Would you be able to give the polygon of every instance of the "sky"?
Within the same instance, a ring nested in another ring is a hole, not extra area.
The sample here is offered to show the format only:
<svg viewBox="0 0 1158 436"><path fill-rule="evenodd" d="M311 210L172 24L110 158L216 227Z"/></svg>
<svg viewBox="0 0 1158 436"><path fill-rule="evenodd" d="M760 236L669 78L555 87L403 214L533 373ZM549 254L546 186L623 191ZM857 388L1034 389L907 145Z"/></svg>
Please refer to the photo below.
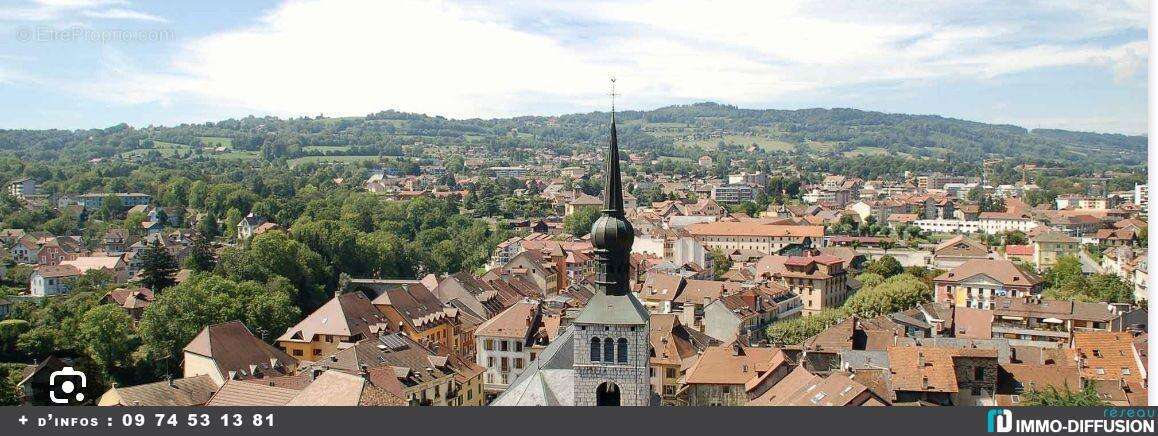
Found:
<svg viewBox="0 0 1158 436"><path fill-rule="evenodd" d="M1135 134L1147 133L1148 6L1146 1L822 1L777 0L772 2L680 1L522 1L302 0L280 1L0 0L0 128L100 128L124 122L137 126L213 121L250 115L303 116L355 116L390 109L460 118L547 115L607 110L609 77L616 77L619 109L652 109L668 105L712 101L744 107L784 109L845 107L900 113L929 114L1027 127Z"/></svg>

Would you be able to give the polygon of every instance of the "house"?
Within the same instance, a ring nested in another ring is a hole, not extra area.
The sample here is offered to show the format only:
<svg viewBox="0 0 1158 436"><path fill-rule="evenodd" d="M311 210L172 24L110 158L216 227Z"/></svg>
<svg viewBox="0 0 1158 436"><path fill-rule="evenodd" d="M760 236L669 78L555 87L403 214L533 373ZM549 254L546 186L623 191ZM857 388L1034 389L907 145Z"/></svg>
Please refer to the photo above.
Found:
<svg viewBox="0 0 1158 436"><path fill-rule="evenodd" d="M386 288L370 302L387 318L389 325L397 331L402 331L413 339L437 352L452 352L458 348L454 319L458 314L458 309L445 306L423 283L408 283Z"/></svg>
<svg viewBox="0 0 1158 436"><path fill-rule="evenodd" d="M332 370L370 380L380 380L382 386L394 385L398 396L411 404L429 406L447 406L456 404L459 396L470 393L472 401L479 392L462 390L462 384L458 382L454 359L437 354L401 333L389 333L365 339L320 359L302 369L305 373L314 374ZM482 378L482 372L477 372L473 377ZM476 387L481 389L482 383L478 383Z"/></svg>
<svg viewBox="0 0 1158 436"><path fill-rule="evenodd" d="M1017 231L1026 232L1040 225L1027 213L997 212L981 212L979 215L980 229L987 234L993 235L1011 231Z"/></svg>
<svg viewBox="0 0 1158 436"><path fill-rule="evenodd" d="M181 407L202 406L207 403L217 390L218 386L208 375L198 375L191 377L174 379L128 387L118 387L114 385L97 400L97 406L177 406Z"/></svg>
<svg viewBox="0 0 1158 436"><path fill-rule="evenodd" d="M151 289L143 287L137 288L118 288L111 291L105 295L103 301L107 304L114 304L124 309L135 321L139 321L143 315L144 310L155 301L155 296Z"/></svg>
<svg viewBox="0 0 1158 436"><path fill-rule="evenodd" d="M269 223L269 220L263 216L257 215L251 212L236 224L237 229L236 233L238 240L247 240L254 236L259 226Z"/></svg>
<svg viewBox="0 0 1158 436"><path fill-rule="evenodd" d="M1124 332L1074 332L1072 345L1078 356L1082 377L1088 380L1108 380L1131 386L1135 390L1143 390L1147 384L1148 376L1146 366L1143 362L1142 353L1137 347L1131 334Z"/></svg>
<svg viewBox="0 0 1158 436"><path fill-rule="evenodd" d="M851 373L835 373L824 377L813 374L800 365L758 396L751 399L746 405L751 406L888 406L888 402L880 397L867 387L855 381Z"/></svg>
<svg viewBox="0 0 1158 436"><path fill-rule="evenodd" d="M747 404L749 400L747 386L756 381L769 372L787 374L790 366L783 351L777 348L766 348L746 347L738 343L708 347L687 372L685 379L685 387L678 393L682 404L693 406L737 406Z"/></svg>
<svg viewBox="0 0 1158 436"><path fill-rule="evenodd" d="M992 349L974 348L958 348L931 346L896 346L888 349L888 358L890 369L889 381L894 393L893 403L926 402L942 405L959 405L970 406L993 405L993 396L996 391L999 368L997 351Z"/></svg>
<svg viewBox="0 0 1158 436"><path fill-rule="evenodd" d="M267 381L263 380L228 380L217 391L207 403L206 406L284 406L296 397L304 389L315 381L307 373L296 376L287 376ZM289 383L282 380L294 380Z"/></svg>
<svg viewBox="0 0 1158 436"><path fill-rule="evenodd" d="M46 297L65 294L70 292L70 285L73 280L81 274L77 268L69 265L57 265L53 266L43 265L35 268L30 277L30 295L37 297Z"/></svg>
<svg viewBox="0 0 1158 436"><path fill-rule="evenodd" d="M778 285L772 285L775 289L765 288L761 290L749 289L723 296L704 307L703 323L704 333L726 344L741 339L749 343L754 343L765 339L765 328L777 319L798 314L803 307L799 296ZM784 309L778 303L788 305Z"/></svg>
<svg viewBox="0 0 1158 436"><path fill-rule="evenodd" d="M1078 239L1057 231L1051 231L1039 234L1032 238L1031 242L1034 248L1033 259L1033 263L1039 271L1049 268L1056 264L1058 259L1062 256L1071 255L1077 255L1081 249L1081 245Z"/></svg>
<svg viewBox="0 0 1158 436"><path fill-rule="evenodd" d="M245 325L237 320L225 323L206 326L183 350L183 376L188 378L200 375L208 375L217 386L221 386L228 380L258 379L283 376L293 374L299 365L299 361L253 335Z"/></svg>
<svg viewBox="0 0 1158 436"><path fill-rule="evenodd" d="M505 391L510 382L515 380L548 342L546 334L543 330L543 308L541 302L526 300L515 304L501 313L479 325L474 334L476 353L475 363L485 368L484 393L495 394Z"/></svg>
<svg viewBox="0 0 1158 436"><path fill-rule="evenodd" d="M5 318L11 312L11 308L12 304L9 300L0 297L0 319Z"/></svg>
<svg viewBox="0 0 1158 436"><path fill-rule="evenodd" d="M337 351L341 347L369 338L390 330L387 318L371 302L362 292L350 292L335 296L286 332L277 339L277 344L283 351L300 360L314 360Z"/></svg>
<svg viewBox="0 0 1158 436"><path fill-rule="evenodd" d="M662 405L675 405L679 403L677 395L687 371L697 360L700 355L707 347L720 344L716 340L698 331L685 327L675 314L654 314L650 315L650 331L649 340L653 353L650 359L652 392L659 396Z"/></svg>
<svg viewBox="0 0 1158 436"><path fill-rule="evenodd" d="M1041 277L1006 259L972 259L934 278L935 297L937 302L949 303L957 307L967 307L985 309L993 309L994 298L1002 296L1021 297L1041 294L1043 283Z"/></svg>
<svg viewBox="0 0 1158 436"><path fill-rule="evenodd" d="M119 256L85 256L60 262L60 266L70 266L79 271L79 274L84 274L90 271L102 271L110 275L114 283L123 283L128 279L126 262Z"/></svg>
<svg viewBox="0 0 1158 436"><path fill-rule="evenodd" d="M809 316L827 308L839 307L856 289L851 285L842 258L830 255L823 254L816 256L791 256L784 263L785 270L777 274L774 278L781 280L788 290L800 296L803 303L802 316Z"/></svg>
<svg viewBox="0 0 1158 436"><path fill-rule="evenodd" d="M647 273L646 278L638 292L639 300L653 313L671 313L675 302L685 286L685 279L681 276L653 271Z"/></svg>
<svg viewBox="0 0 1158 436"><path fill-rule="evenodd" d="M35 196L39 194L39 185L36 180L27 177L23 177L10 181L6 187L6 192L13 197L23 200L31 196Z"/></svg>
<svg viewBox="0 0 1158 436"><path fill-rule="evenodd" d="M935 267L941 269L950 269L959 266L969 260L990 258L990 254L988 248L980 242L969 238L964 235L958 235L939 244L933 249L933 262Z"/></svg>
<svg viewBox="0 0 1158 436"><path fill-rule="evenodd" d="M599 198L585 193L580 193L576 198L565 204L565 216L569 216L582 210L597 210L601 208L604 202Z"/></svg>
<svg viewBox="0 0 1158 436"><path fill-rule="evenodd" d="M372 375L368 374L364 376L333 370L327 370L319 373L311 383L298 392L283 405L288 406L402 406L408 403L401 390L397 388L397 382L388 371L377 371Z"/></svg>

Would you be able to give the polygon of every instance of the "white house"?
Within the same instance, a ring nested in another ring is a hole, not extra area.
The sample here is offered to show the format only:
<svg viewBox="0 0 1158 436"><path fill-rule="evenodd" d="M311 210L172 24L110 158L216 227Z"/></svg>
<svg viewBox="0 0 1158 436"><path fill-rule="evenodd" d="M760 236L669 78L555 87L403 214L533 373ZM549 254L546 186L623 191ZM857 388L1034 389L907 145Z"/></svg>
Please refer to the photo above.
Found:
<svg viewBox="0 0 1158 436"><path fill-rule="evenodd" d="M515 304L477 327L474 334L476 346L476 364L485 368L484 383L484 392L495 394L503 392L527 368L529 363L536 357L536 353L545 347L545 343L540 343L541 311L540 302L525 300Z"/></svg>
<svg viewBox="0 0 1158 436"><path fill-rule="evenodd" d="M80 275L80 271L76 267L68 265L43 265L36 268L31 275L30 282L30 295L37 297L45 297L66 294L70 291L70 285L72 280Z"/></svg>

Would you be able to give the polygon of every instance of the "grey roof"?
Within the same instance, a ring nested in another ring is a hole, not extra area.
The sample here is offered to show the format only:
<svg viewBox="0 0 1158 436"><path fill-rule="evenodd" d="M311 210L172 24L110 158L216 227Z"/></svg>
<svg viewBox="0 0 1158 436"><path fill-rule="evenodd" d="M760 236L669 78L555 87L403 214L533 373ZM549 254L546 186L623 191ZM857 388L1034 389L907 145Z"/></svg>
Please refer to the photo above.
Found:
<svg viewBox="0 0 1158 436"><path fill-rule="evenodd" d="M600 292L596 292L574 322L586 324L631 325L644 325L648 323L650 316L647 310L631 292L625 295L610 295Z"/></svg>
<svg viewBox="0 0 1158 436"><path fill-rule="evenodd" d="M568 327L549 345L543 351L510 386L491 403L492 406L567 406L574 405L574 390L575 372L573 368L573 352L574 332L573 327Z"/></svg>

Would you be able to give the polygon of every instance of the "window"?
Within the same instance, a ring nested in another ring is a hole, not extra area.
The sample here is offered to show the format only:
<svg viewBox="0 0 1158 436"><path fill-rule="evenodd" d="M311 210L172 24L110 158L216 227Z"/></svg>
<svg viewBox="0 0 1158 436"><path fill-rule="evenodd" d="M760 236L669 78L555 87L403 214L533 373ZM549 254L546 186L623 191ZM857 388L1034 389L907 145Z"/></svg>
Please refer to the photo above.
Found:
<svg viewBox="0 0 1158 436"><path fill-rule="evenodd" d="M596 337L591 339L590 346L590 359L592 362L596 362L600 361L600 338Z"/></svg>
<svg viewBox="0 0 1158 436"><path fill-rule="evenodd" d="M676 370L673 368L666 368L666 377L669 378L676 378Z"/></svg>
<svg viewBox="0 0 1158 436"><path fill-rule="evenodd" d="M626 338L620 338L618 340L618 344L617 363L626 363L628 359L628 344Z"/></svg>
<svg viewBox="0 0 1158 436"><path fill-rule="evenodd" d="M485 350L492 350L494 349L493 344L493 340L491 339L486 339L484 342L484 346Z"/></svg>
<svg viewBox="0 0 1158 436"><path fill-rule="evenodd" d="M514 365L515 369L522 369L523 367L523 360L520 358L515 358L514 361Z"/></svg>
<svg viewBox="0 0 1158 436"><path fill-rule="evenodd" d="M975 367L974 370L974 380L978 381L983 380L984 380L984 368L982 367Z"/></svg>
<svg viewBox="0 0 1158 436"><path fill-rule="evenodd" d="M522 342L516 342L515 345L515 350L516 352L520 352L523 351L523 346Z"/></svg>
<svg viewBox="0 0 1158 436"><path fill-rule="evenodd" d="M509 345L508 341L503 340L505 341L500 341L500 351L509 351Z"/></svg>
<svg viewBox="0 0 1158 436"><path fill-rule="evenodd" d="M299 349L296 349L292 351L292 354L295 356L303 356L303 351Z"/></svg>
<svg viewBox="0 0 1158 436"><path fill-rule="evenodd" d="M603 344L603 351L604 361L609 362L614 362L615 351L614 348L614 342L612 338L605 338Z"/></svg>
<svg viewBox="0 0 1158 436"><path fill-rule="evenodd" d="M723 393L726 394L730 394L731 390L731 387L727 385L724 385L722 388Z"/></svg>
<svg viewBox="0 0 1158 436"><path fill-rule="evenodd" d="M314 349L313 351L313 355L316 356L321 354L321 350L319 349Z"/></svg>

